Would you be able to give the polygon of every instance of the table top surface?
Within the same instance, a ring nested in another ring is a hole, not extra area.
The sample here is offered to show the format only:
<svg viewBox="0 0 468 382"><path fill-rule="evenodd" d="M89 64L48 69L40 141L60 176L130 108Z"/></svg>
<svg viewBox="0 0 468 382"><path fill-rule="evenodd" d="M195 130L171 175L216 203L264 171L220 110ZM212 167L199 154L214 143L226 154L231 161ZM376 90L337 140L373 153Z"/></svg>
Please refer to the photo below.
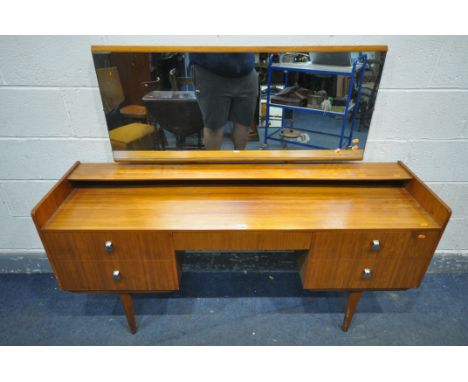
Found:
<svg viewBox="0 0 468 382"><path fill-rule="evenodd" d="M45 225L43 230L135 230L180 231L282 230L365 229L435 229L440 227L429 214L403 187L394 185L358 185L345 184L332 186L302 183L282 184L192 184L148 185L113 185L75 188Z"/></svg>

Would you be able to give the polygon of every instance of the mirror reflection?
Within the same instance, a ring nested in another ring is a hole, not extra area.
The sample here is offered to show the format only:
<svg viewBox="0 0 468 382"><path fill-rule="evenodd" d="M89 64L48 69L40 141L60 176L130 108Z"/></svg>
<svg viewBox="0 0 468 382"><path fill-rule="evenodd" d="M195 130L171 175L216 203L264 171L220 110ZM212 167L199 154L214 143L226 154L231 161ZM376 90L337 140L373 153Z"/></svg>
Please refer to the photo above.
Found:
<svg viewBox="0 0 468 382"><path fill-rule="evenodd" d="M93 54L94 62L111 143L113 150L312 150L357 150L365 147L385 59L385 52L345 52L335 53L309 52L253 53L128 53L99 52Z"/></svg>

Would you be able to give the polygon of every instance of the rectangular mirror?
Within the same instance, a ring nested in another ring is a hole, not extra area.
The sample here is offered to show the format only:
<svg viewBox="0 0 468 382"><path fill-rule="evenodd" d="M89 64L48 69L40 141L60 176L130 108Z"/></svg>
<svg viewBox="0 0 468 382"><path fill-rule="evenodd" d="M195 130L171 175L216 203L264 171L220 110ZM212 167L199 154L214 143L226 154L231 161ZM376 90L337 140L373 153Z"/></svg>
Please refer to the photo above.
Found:
<svg viewBox="0 0 468 382"><path fill-rule="evenodd" d="M209 153L211 157L229 159L229 155L247 151L243 157L296 161L329 159L344 160L361 160L365 148L384 65L387 48L383 46L321 47L119 47L94 46L92 52L111 144L115 160L187 160L201 158Z"/></svg>

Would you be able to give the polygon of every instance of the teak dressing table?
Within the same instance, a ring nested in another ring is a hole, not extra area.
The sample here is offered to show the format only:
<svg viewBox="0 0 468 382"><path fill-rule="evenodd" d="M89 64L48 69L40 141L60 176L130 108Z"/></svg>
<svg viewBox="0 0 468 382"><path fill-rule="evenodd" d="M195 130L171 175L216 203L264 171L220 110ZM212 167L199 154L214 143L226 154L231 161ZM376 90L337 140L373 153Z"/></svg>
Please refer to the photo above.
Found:
<svg viewBox="0 0 468 382"><path fill-rule="evenodd" d="M61 289L74 292L111 292L119 294L132 333L137 332L131 293L173 291L181 288L180 281L182 259L178 250L297 250L303 253L298 262L298 268L304 289L318 291L341 291L349 293L342 328L347 331L363 291L398 290L419 287L451 214L450 208L402 163L362 163L362 148L345 149L340 145L338 150L153 151L114 151L115 163L98 164L76 163L32 211L32 216ZM111 64L125 74L125 63L133 62L134 54L204 52L235 53L320 52L325 53L374 52L374 86L376 91L387 46L273 46L255 47L93 46L92 50L96 65ZM359 89L355 98L356 102L352 114L359 108ZM349 85L348 102L352 99L354 86ZM136 67L131 66L125 78L130 78ZM117 54L124 54L123 58L112 63Z"/></svg>
<svg viewBox="0 0 468 382"><path fill-rule="evenodd" d="M136 164L114 163L98 164L76 163L32 211L32 216L61 289L74 292L113 292L119 294L132 334L136 329L131 293L170 291L180 289L181 260L175 252L182 250L304 250L298 268L304 289L318 291L340 290L349 294L342 327L344 331L348 329L362 292L376 290L399 290L419 287L451 214L450 208L402 163L359 163L355 162L323 163L271 163L255 160L251 163L211 163L205 158L204 163L164 164Z"/></svg>

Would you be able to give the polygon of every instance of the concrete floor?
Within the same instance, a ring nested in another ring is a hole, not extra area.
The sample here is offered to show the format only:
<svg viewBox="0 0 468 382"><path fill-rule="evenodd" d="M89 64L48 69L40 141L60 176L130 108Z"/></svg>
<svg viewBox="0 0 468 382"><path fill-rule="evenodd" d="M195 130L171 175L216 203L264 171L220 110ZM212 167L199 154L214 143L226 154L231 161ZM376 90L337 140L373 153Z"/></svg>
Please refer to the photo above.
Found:
<svg viewBox="0 0 468 382"><path fill-rule="evenodd" d="M0 274L0 345L468 345L468 273L450 274L427 274L421 288L402 292L372 292L364 295L348 334L339 330L345 304L345 295L341 293L310 293L302 290L298 273L286 272L183 272L181 294L153 295L140 295L135 298L135 307L139 332L134 336L130 334L117 296L110 294L74 294L58 290L54 277L50 274Z"/></svg>

